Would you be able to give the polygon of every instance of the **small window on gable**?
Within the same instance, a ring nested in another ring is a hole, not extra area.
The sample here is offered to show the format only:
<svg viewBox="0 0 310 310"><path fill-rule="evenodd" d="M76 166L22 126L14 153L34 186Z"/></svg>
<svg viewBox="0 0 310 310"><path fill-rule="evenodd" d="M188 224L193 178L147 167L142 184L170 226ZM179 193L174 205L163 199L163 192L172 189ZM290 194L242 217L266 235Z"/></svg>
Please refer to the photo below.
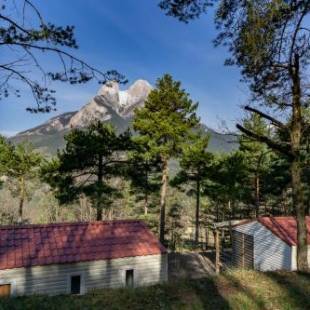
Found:
<svg viewBox="0 0 310 310"><path fill-rule="evenodd" d="M75 276L71 276L71 291L70 289L71 294L80 294L81 292L81 276L79 275L73 275Z"/></svg>
<svg viewBox="0 0 310 310"><path fill-rule="evenodd" d="M3 297L9 297L11 294L11 284L1 284L0 287L0 298Z"/></svg>
<svg viewBox="0 0 310 310"><path fill-rule="evenodd" d="M128 270L126 270L126 287L132 288L133 286L134 288L134 270L132 269Z"/></svg>

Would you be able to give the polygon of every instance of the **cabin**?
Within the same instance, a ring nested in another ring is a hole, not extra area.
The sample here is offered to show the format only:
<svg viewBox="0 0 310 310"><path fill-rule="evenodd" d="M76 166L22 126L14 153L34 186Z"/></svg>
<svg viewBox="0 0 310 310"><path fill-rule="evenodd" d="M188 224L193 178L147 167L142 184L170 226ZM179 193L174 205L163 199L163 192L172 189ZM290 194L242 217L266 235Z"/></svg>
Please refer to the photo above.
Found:
<svg viewBox="0 0 310 310"><path fill-rule="evenodd" d="M167 251L142 221L130 220L122 220L118 221L106 221L50 224L42 225L5 226L0 228L0 296L15 296L37 294L55 295L60 294L83 294L92 290L102 288L134 287L151 285L167 281Z"/></svg>
<svg viewBox="0 0 310 310"><path fill-rule="evenodd" d="M236 225L232 227L232 258L234 267L254 269L262 271L283 270L293 271L297 269L297 225L295 217L261 217L254 220L250 220ZM306 219L308 232L307 236L308 248L308 265L310 261L310 219L309 215Z"/></svg>

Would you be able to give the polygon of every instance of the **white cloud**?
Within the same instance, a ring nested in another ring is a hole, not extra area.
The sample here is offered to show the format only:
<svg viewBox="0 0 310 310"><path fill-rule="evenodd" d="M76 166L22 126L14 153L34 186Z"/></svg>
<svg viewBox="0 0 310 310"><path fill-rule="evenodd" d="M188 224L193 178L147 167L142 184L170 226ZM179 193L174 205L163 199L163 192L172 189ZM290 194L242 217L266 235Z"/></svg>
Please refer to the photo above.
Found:
<svg viewBox="0 0 310 310"><path fill-rule="evenodd" d="M0 134L6 137L10 137L15 135L19 132L18 131L6 130L0 130Z"/></svg>

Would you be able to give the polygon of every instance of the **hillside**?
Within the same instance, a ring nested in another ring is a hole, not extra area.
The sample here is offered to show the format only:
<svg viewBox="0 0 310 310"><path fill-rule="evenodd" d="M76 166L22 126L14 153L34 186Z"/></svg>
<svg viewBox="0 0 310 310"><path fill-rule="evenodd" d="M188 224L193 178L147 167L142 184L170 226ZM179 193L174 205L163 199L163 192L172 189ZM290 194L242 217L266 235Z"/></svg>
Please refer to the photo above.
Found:
<svg viewBox="0 0 310 310"><path fill-rule="evenodd" d="M78 111L65 113L52 118L46 122L38 126L19 133L15 136L10 138L13 143L17 143L27 141L33 144L35 148L39 149L43 152L49 154L55 154L57 149L61 149L65 146L64 136L73 128L82 128L86 126L96 119L113 124L118 132L122 132L129 127L133 117L133 112L135 108L143 106L148 95L152 88L148 82L143 80L137 80L126 90L120 90L118 83L112 82L101 87L96 95L85 105ZM210 135L210 142L209 149L213 152L228 152L237 148L237 140L234 135L218 133L202 124L204 131Z"/></svg>

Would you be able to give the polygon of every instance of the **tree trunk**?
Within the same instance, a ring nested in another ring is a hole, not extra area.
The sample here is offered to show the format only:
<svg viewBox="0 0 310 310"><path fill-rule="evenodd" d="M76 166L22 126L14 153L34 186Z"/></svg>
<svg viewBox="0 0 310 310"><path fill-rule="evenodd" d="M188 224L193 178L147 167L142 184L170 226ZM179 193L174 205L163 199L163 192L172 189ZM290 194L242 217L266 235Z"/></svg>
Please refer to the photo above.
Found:
<svg viewBox="0 0 310 310"><path fill-rule="evenodd" d="M21 177L19 183L20 181L20 191L19 200L18 217L18 221L20 224L23 220L23 208L25 197L26 192L25 189L25 181L23 177Z"/></svg>
<svg viewBox="0 0 310 310"><path fill-rule="evenodd" d="M307 244L307 237L306 214L306 209L303 197L303 192L301 176L302 172L300 158L300 152L302 133L302 119L301 104L300 100L301 96L299 69L299 54L294 54L294 62L295 70L292 71L292 78L293 84L292 88L293 98L291 134L291 146L293 157L291 165L293 204L296 212L297 228L297 269L300 271L308 271L307 252L308 247Z"/></svg>
<svg viewBox="0 0 310 310"><path fill-rule="evenodd" d="M107 219L110 221L114 220L113 219L113 207L109 207L111 208L108 208L107 213Z"/></svg>
<svg viewBox="0 0 310 310"><path fill-rule="evenodd" d="M101 203L97 203L97 207L96 218L97 221L101 221L103 218L103 211L101 205Z"/></svg>
<svg viewBox="0 0 310 310"><path fill-rule="evenodd" d="M231 204L231 200L228 200L228 211L230 215L230 219L231 218L233 217L232 213Z"/></svg>
<svg viewBox="0 0 310 310"><path fill-rule="evenodd" d="M200 180L198 177L196 184L196 204L195 221L195 242L197 246L199 242L199 227L200 209Z"/></svg>
<svg viewBox="0 0 310 310"><path fill-rule="evenodd" d="M255 216L258 217L259 217L260 198L260 178L258 174L256 174L255 179Z"/></svg>
<svg viewBox="0 0 310 310"><path fill-rule="evenodd" d="M298 163L295 159L291 165L292 177L293 201L295 208L296 212L297 224L297 269L300 271L305 271L308 269L307 254L307 236L306 215L305 208L303 202L303 197L302 192L300 174L301 176L301 170Z"/></svg>
<svg viewBox="0 0 310 310"><path fill-rule="evenodd" d="M148 213L148 199L149 183L149 178L148 173L146 168L145 170L145 183L146 187L144 201L144 215L146 216Z"/></svg>
<svg viewBox="0 0 310 310"><path fill-rule="evenodd" d="M164 244L165 242L165 216L166 198L168 182L168 172L169 174L168 167L168 160L165 158L162 159L163 164L162 179L161 189L160 200L160 242Z"/></svg>
<svg viewBox="0 0 310 310"><path fill-rule="evenodd" d="M146 190L144 200L144 215L146 216L148 213L148 194Z"/></svg>
<svg viewBox="0 0 310 310"><path fill-rule="evenodd" d="M97 196L96 211L97 209L96 219L97 221L101 221L103 218L103 210L102 206L101 197L102 194L99 192L98 191ZM101 155L99 155L98 161L98 165L97 180L98 186L101 185L102 185L103 179L103 159Z"/></svg>

